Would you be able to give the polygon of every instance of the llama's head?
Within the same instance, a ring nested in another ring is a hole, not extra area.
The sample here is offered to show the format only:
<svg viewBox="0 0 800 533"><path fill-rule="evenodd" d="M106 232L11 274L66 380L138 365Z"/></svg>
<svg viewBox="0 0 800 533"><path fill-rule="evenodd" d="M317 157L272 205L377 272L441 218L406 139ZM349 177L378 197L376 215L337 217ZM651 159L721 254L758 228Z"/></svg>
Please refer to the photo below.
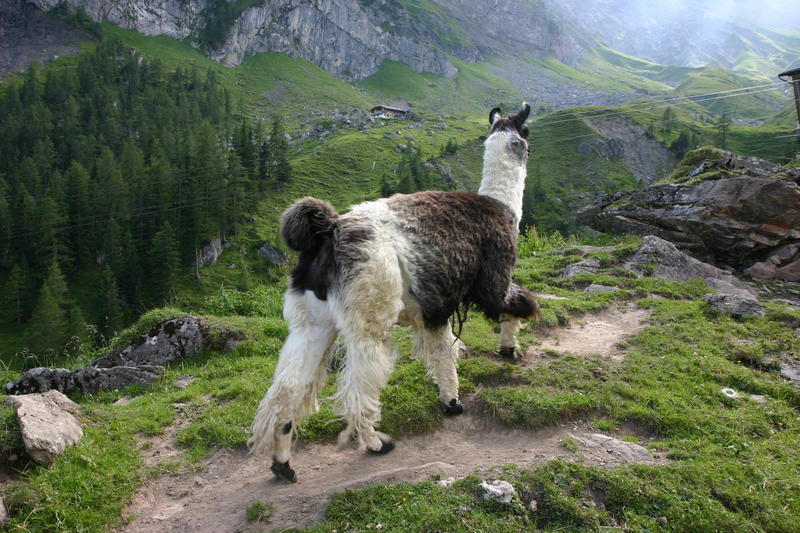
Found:
<svg viewBox="0 0 800 533"><path fill-rule="evenodd" d="M529 132L525 122L529 116L530 112L530 105L524 102L522 108L517 114L508 117L504 117L500 108L496 107L490 111L489 120L491 127L490 140L493 136L502 138L508 152L519 159L524 163L527 159L529 150L528 139Z"/></svg>

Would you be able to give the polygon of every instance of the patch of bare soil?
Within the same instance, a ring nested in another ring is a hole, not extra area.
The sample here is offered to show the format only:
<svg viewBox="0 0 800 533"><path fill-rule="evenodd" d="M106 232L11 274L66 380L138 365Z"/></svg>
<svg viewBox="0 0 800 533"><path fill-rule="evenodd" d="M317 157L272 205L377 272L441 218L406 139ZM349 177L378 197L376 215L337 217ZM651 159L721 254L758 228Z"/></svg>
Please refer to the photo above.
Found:
<svg viewBox="0 0 800 533"><path fill-rule="evenodd" d="M541 343L528 349L523 360L523 364L534 366L545 362L555 354L564 355L569 354L583 356L598 354L613 362L618 362L624 358L624 350L618 345L629 336L639 332L647 326L650 310L639 308L632 304L608 308L599 312L586 315L570 326L551 330Z"/></svg>
<svg viewBox="0 0 800 533"><path fill-rule="evenodd" d="M458 477L475 472L486 472L486 465L514 464L525 467L562 457L602 466L615 466L628 462L658 464L664 461L650 454L645 448L593 433L578 422L534 432L507 429L491 419L474 414L445 419L441 429L431 434L398 439L396 450L385 456L368 455L351 448L339 449L333 444L298 445L291 462L298 475L299 483L291 484L275 480L269 469L269 460L249 456L244 450L222 450L208 459L202 471L175 476L168 475L154 480L140 489L125 513L131 520L120 532L239 532L309 526L321 521L331 494L376 483L416 482L437 474L447 477ZM244 511L254 500L274 504L274 514L269 524L248 524ZM573 453L560 444L568 437L579 443L581 448Z"/></svg>
<svg viewBox="0 0 800 533"><path fill-rule="evenodd" d="M176 417L173 423L161 434L147 437L143 436L139 439L141 456L145 465L152 467L169 460L180 460L181 452L176 446L176 435L184 428L188 426L203 409L203 405L184 403L177 403L172 406L176 411Z"/></svg>

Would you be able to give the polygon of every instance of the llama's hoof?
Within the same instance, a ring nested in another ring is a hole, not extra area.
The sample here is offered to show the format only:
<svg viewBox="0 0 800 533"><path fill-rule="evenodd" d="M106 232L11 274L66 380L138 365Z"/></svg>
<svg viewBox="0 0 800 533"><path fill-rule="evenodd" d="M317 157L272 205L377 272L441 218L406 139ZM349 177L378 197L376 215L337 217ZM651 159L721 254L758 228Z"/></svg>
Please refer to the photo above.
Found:
<svg viewBox="0 0 800 533"><path fill-rule="evenodd" d="M296 472L289 466L289 462L281 463L274 461L271 467L271 471L272 471L276 478L281 479L293 483L297 482Z"/></svg>
<svg viewBox="0 0 800 533"><path fill-rule="evenodd" d="M499 353L502 358L507 359L513 362L519 361L517 356L515 347L500 347Z"/></svg>
<svg viewBox="0 0 800 533"><path fill-rule="evenodd" d="M368 450L372 454L379 455L383 455L387 454L392 451L395 447L395 443L390 440L385 440L381 439L381 448L378 450Z"/></svg>
<svg viewBox="0 0 800 533"><path fill-rule="evenodd" d="M445 405L444 410L444 414L450 416L461 415L464 411L463 405L455 399L452 399L449 404Z"/></svg>

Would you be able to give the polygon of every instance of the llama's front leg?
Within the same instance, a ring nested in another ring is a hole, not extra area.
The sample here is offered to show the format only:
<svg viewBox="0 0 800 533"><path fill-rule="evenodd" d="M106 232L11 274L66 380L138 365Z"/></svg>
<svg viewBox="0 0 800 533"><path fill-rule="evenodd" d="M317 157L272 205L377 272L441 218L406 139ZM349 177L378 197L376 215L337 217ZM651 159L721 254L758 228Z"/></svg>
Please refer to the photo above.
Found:
<svg viewBox="0 0 800 533"><path fill-rule="evenodd" d="M463 405L459 402L458 391L459 384L457 373L458 347L456 343L456 339L449 326L434 328L420 327L416 331L413 349L413 356L425 364L429 372L435 377L439 390L439 399L444 405L445 414L456 415L463 413Z"/></svg>
<svg viewBox="0 0 800 533"><path fill-rule="evenodd" d="M522 319L526 319L532 316L539 320L541 316L538 302L528 289L512 283L509 287L501 309L500 320L501 336L500 355L512 361L517 361L519 348L517 341L517 336L522 326Z"/></svg>
<svg viewBox="0 0 800 533"><path fill-rule="evenodd" d="M519 351L519 346L517 340L517 336L522 326L522 320L509 314L503 314L500 318L500 355L505 358L514 361L518 360L517 352Z"/></svg>
<svg viewBox="0 0 800 533"><path fill-rule="evenodd" d="M347 428L339 434L339 443L343 444L355 433L358 439L360 449L366 449L372 453L383 454L390 452L394 448L394 444L388 436L375 430L375 426L380 420L381 413L380 394L385 385L392 370L394 359L391 353L387 329L385 337L378 339L357 336L344 332L346 348L346 358L338 378L338 390L335 398L338 412L347 423Z"/></svg>
<svg viewBox="0 0 800 533"><path fill-rule="evenodd" d="M282 348L271 386L259 405L252 427L252 436L247 443L252 453L271 456L273 462L271 468L276 477L292 482L296 481L295 472L289 465L292 436L299 419L317 410L317 392L324 383L326 376L324 360L337 333L327 314L325 303L319 300L310 292L300 295L290 292L285 297L284 316L289 323L290 333Z"/></svg>

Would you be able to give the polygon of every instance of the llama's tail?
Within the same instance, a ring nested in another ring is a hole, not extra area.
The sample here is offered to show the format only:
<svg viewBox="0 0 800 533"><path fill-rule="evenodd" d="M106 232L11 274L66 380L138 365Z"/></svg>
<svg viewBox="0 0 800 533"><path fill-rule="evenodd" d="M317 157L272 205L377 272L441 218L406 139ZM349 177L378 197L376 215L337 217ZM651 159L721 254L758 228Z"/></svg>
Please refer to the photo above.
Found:
<svg viewBox="0 0 800 533"><path fill-rule="evenodd" d="M312 197L304 197L296 202L284 212L281 221L281 234L288 246L295 251L308 251L318 249L325 240L329 238L334 227L334 222L338 215L332 206L326 202Z"/></svg>

